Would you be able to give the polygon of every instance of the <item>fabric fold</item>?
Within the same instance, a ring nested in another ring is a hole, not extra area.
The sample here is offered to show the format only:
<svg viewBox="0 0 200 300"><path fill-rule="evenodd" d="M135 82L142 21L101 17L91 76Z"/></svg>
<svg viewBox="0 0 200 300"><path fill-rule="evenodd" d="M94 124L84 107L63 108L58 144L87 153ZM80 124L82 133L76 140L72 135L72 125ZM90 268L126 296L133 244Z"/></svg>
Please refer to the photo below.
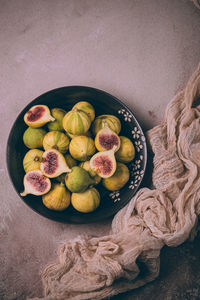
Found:
<svg viewBox="0 0 200 300"><path fill-rule="evenodd" d="M49 266L44 270L42 277L45 290L43 299L61 300L70 299L76 300L87 299L103 299L143 285L148 282L153 280L159 275L160 261L159 257L161 248L165 245L174 247L179 245L190 237L194 237L200 208L200 106L197 101L200 96L200 65L188 82L184 90L174 97L167 107L163 123L148 131L147 136L154 155L153 163L154 167L152 177L153 189L145 188L140 189L131 201L116 214L112 222L111 232L108 236L95 238L87 236L77 238L64 244L60 250L59 262Z"/></svg>

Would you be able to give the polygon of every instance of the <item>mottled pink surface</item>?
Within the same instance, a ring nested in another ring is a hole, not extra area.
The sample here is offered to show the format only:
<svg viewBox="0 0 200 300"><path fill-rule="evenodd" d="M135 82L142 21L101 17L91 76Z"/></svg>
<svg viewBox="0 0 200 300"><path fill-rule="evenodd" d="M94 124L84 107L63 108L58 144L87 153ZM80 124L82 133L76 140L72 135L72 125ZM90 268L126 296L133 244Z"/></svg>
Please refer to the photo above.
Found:
<svg viewBox="0 0 200 300"><path fill-rule="evenodd" d="M30 101L42 93L58 87L72 85L86 85L102 89L118 97L133 110L145 130L159 123L163 117L167 103L185 84L200 60L200 13L189 0L61 0L29 1L25 0L0 0L0 73L1 81L0 88L1 98L0 121L1 150L0 172L1 188L0 211L0 300L24 299L28 296L42 296L42 287L39 273L45 265L57 259L57 249L63 242L80 234L102 235L109 233L111 220L91 225L73 225L56 223L38 215L23 203L16 193L7 175L5 153L8 134L17 115ZM187 243L177 248L163 248L161 255L161 273L157 280L138 290L114 297L112 299L165 299L169 300L188 299L200 299L200 273L199 238L192 244Z"/></svg>

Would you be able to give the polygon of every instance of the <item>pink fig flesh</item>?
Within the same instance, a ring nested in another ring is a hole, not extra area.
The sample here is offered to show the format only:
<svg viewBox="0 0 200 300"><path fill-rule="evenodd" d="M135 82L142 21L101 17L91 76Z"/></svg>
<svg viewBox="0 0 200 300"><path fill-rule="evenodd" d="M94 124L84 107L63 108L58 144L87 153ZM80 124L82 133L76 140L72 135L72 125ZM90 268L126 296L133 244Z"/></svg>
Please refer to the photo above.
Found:
<svg viewBox="0 0 200 300"><path fill-rule="evenodd" d="M113 168L113 163L109 157L104 155L103 155L101 156L100 156L94 159L94 160L93 164L98 174L99 173L100 173L104 175L109 175L111 172Z"/></svg>
<svg viewBox="0 0 200 300"><path fill-rule="evenodd" d="M114 146L118 146L119 144L119 140L115 134L100 134L99 139L99 143L103 149L109 150L113 148Z"/></svg>
<svg viewBox="0 0 200 300"><path fill-rule="evenodd" d="M41 106L38 106L32 109L27 112L27 121L32 122L36 121L42 117L45 112L45 108Z"/></svg>
<svg viewBox="0 0 200 300"><path fill-rule="evenodd" d="M48 183L44 178L44 176L40 175L41 174L30 172L32 173L28 174L26 179L34 188L36 190L39 192L43 193L47 188L48 187Z"/></svg>
<svg viewBox="0 0 200 300"><path fill-rule="evenodd" d="M56 153L52 151L53 152L48 152L45 158L43 158L44 165L44 169L45 173L50 175L54 174L58 166L58 158Z"/></svg>

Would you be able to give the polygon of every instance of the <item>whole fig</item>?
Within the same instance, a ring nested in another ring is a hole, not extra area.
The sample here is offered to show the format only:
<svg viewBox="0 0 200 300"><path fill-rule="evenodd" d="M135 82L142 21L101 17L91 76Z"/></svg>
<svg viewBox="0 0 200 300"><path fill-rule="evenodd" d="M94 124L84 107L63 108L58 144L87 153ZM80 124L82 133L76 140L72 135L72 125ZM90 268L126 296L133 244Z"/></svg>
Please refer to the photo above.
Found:
<svg viewBox="0 0 200 300"><path fill-rule="evenodd" d="M112 176L108 178L104 178L102 182L104 187L109 190L112 191L118 190L120 189L128 182L130 174L129 175L129 170L127 166L124 164L119 162L118 161L117 166L115 173Z"/></svg>
<svg viewBox="0 0 200 300"><path fill-rule="evenodd" d="M91 124L91 121L88 115L83 111L79 110L76 107L75 109L70 111L64 116L63 121L63 127L66 132L70 134L76 135L80 135L84 134L88 131Z"/></svg>
<svg viewBox="0 0 200 300"><path fill-rule="evenodd" d="M23 141L26 146L27 147L31 149L38 148L42 148L43 146L43 141L45 134L46 136L46 131L43 129L38 128L34 128L28 127L25 131L23 137Z"/></svg>
<svg viewBox="0 0 200 300"><path fill-rule="evenodd" d="M74 166L76 167L72 167L72 171L71 172L66 174L65 181L65 183L68 189L72 192L79 193L84 191L89 187L87 186L94 185L95 183L95 182L90 176L88 172L84 169L78 166Z"/></svg>
<svg viewBox="0 0 200 300"><path fill-rule="evenodd" d="M92 123L95 118L95 112L94 108L89 102L85 101L81 101L77 103L73 106L72 110L74 110L76 108L85 112L89 117Z"/></svg>
<svg viewBox="0 0 200 300"><path fill-rule="evenodd" d="M118 151L116 153L116 157L117 161L125 163L127 163L133 160L135 156L135 149L133 144L131 140L128 138L124 136L120 136L120 147Z"/></svg>
<svg viewBox="0 0 200 300"><path fill-rule="evenodd" d="M99 206L100 202L100 195L97 189L93 188L90 188L85 191L81 193L72 193L71 200L72 205L76 210L80 212L87 213L94 211Z"/></svg>
<svg viewBox="0 0 200 300"><path fill-rule="evenodd" d="M78 160L81 161L85 161L89 159L95 152L96 150L93 139L89 137L83 136L77 136L72 139L69 146L69 151L73 158Z"/></svg>
<svg viewBox="0 0 200 300"><path fill-rule="evenodd" d="M51 122L50 122L47 124L49 131L56 130L60 131L64 131L63 124L62 126L63 117L65 116L66 112L66 111L60 108L54 108L52 109L51 110L51 114L55 119L55 121Z"/></svg>
<svg viewBox="0 0 200 300"><path fill-rule="evenodd" d="M26 173L30 171L36 170L40 170L40 164L42 160L42 156L44 152L41 150L36 149L32 149L28 151L24 157L23 162L23 166Z"/></svg>
<svg viewBox="0 0 200 300"><path fill-rule="evenodd" d="M55 149L64 154L65 153L66 153L69 147L69 139L63 132L57 131L49 131L44 137L43 142L43 146L45 150L54 149Z"/></svg>
<svg viewBox="0 0 200 300"><path fill-rule="evenodd" d="M52 188L47 194L43 195L42 200L44 205L48 208L52 210L62 211L66 209L70 204L70 199L71 197L69 191L68 192L63 183L59 184L55 183Z"/></svg>

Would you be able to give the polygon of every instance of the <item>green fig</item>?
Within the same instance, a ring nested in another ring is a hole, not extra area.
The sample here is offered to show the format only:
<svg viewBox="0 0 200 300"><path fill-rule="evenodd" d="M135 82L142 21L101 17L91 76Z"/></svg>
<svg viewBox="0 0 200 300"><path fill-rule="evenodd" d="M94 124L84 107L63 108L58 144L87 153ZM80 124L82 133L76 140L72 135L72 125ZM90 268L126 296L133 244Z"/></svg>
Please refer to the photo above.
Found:
<svg viewBox="0 0 200 300"><path fill-rule="evenodd" d="M43 141L45 134L46 136L46 131L43 129L38 128L34 128L28 127L25 131L23 137L23 141L26 146L27 147L31 149L38 148L42 148L43 146Z"/></svg>
<svg viewBox="0 0 200 300"><path fill-rule="evenodd" d="M66 174L65 181L65 183L67 187L71 192L78 193L83 192L90 186L95 184L95 183L94 179L91 178L88 172L84 169L78 166L74 166L76 167L72 167L71 172Z"/></svg>
<svg viewBox="0 0 200 300"><path fill-rule="evenodd" d="M83 168L84 168L95 181L96 184L100 183L101 179L101 177L96 173L94 169L92 170L90 166L90 161L84 161L86 162L82 162L78 165Z"/></svg>
<svg viewBox="0 0 200 300"><path fill-rule="evenodd" d="M66 111L60 108L55 108L51 109L51 114L55 119L56 120L47 124L49 131L64 131L64 129L62 125L63 117L65 116L66 112Z"/></svg>

